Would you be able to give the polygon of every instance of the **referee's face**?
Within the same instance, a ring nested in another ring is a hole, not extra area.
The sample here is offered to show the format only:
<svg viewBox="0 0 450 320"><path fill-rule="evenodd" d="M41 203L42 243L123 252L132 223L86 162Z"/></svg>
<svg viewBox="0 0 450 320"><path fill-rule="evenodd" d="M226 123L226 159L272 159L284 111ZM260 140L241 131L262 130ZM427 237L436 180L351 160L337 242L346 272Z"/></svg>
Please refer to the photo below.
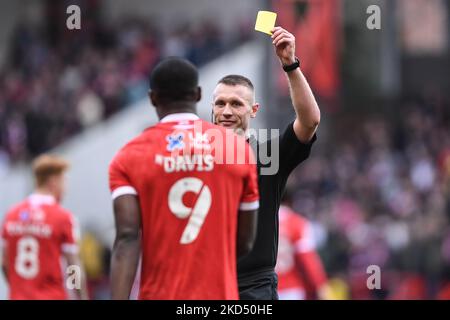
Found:
<svg viewBox="0 0 450 320"><path fill-rule="evenodd" d="M213 99L213 107L214 123L224 127L233 129L235 130L240 129L244 131L248 130L250 118L256 117L255 116L259 106L254 101L254 92L249 88L242 85L227 85L220 83L217 86L214 92Z"/></svg>

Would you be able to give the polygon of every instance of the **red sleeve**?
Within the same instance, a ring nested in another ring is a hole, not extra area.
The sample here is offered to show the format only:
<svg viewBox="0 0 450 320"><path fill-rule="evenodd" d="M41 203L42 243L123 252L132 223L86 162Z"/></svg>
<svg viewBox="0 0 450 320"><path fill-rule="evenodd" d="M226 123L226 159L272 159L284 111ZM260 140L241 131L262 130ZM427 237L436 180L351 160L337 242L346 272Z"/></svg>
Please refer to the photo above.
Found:
<svg viewBox="0 0 450 320"><path fill-rule="evenodd" d="M112 198L114 199L122 195L128 194L137 195L137 192L131 182L124 166L121 161L122 153L121 151L113 160L110 165L109 170L109 181L110 189L112 194Z"/></svg>
<svg viewBox="0 0 450 320"><path fill-rule="evenodd" d="M323 285L327 282L326 274L322 263L316 251L313 250L309 252L303 253L297 255L297 262L300 266L305 284L306 287L315 292Z"/></svg>
<svg viewBox="0 0 450 320"><path fill-rule="evenodd" d="M247 165L248 167L247 175L244 182L244 191L240 201L240 205L239 210L255 210L259 208L259 198L258 179L256 161L253 151L248 143L246 143L246 152L249 156Z"/></svg>
<svg viewBox="0 0 450 320"><path fill-rule="evenodd" d="M80 232L78 223L75 217L71 216L73 215L65 211L63 218L61 229L61 247L63 252L75 254L78 253L78 241L80 237Z"/></svg>

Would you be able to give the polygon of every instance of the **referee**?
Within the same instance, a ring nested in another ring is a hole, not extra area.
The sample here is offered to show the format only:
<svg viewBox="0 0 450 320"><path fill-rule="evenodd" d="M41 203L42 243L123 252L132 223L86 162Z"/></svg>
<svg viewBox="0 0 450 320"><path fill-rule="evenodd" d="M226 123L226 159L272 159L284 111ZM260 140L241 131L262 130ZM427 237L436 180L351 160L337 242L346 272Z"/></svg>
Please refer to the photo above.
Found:
<svg viewBox="0 0 450 320"><path fill-rule="evenodd" d="M320 121L320 111L312 92L301 70L295 54L295 38L291 33L280 27L275 27L272 31L272 38L275 51L286 74L289 82L291 99L296 115L295 120L288 124L281 136L261 143L250 137L249 142L253 147L258 158L259 187L260 191L260 205L258 213L258 229L256 241L252 251L238 262L238 278L240 298L244 300L271 300L278 299L277 288L277 276L274 270L276 263L278 244L278 212L282 196L285 190L286 182L291 172L303 161L308 158L312 145L316 139L315 133ZM237 132L249 136L249 126L250 119L255 117L259 108L259 104L255 102L254 86L250 80L240 75L230 75L221 79L214 90L213 99L213 117L216 124L233 129ZM279 143L279 155L270 155L278 169L274 174L263 174L264 170L267 165L260 157L259 150L271 150L272 143Z"/></svg>

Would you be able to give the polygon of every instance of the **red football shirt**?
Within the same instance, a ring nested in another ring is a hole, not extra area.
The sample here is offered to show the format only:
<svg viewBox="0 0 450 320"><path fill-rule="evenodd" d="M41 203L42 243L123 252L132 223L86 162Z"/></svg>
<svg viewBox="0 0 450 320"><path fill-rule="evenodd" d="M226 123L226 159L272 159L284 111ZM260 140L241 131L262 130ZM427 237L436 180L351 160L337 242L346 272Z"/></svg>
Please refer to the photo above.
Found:
<svg viewBox="0 0 450 320"><path fill-rule="evenodd" d="M317 253L311 224L309 221L285 206L281 206L279 212L279 221L280 227L278 256L276 270L278 277L278 292L281 300L287 299L302 300L307 298L307 291L311 290L315 291L325 284L327 279L323 266Z"/></svg>
<svg viewBox="0 0 450 320"><path fill-rule="evenodd" d="M33 194L8 212L3 223L1 232L2 244L7 251L8 267L9 297L13 300L48 300L67 299L61 262L63 252L74 252L78 250L76 242L76 225L71 214L58 205L52 196Z"/></svg>
<svg viewBox="0 0 450 320"><path fill-rule="evenodd" d="M142 231L142 264L139 299L238 299L236 263L236 243L238 210L256 210L259 205L256 165L253 152L244 139L225 129L201 120L194 114L172 114L163 119L156 125L146 130L120 150L110 165L110 185L113 199L125 194L134 194L138 196L141 211Z"/></svg>

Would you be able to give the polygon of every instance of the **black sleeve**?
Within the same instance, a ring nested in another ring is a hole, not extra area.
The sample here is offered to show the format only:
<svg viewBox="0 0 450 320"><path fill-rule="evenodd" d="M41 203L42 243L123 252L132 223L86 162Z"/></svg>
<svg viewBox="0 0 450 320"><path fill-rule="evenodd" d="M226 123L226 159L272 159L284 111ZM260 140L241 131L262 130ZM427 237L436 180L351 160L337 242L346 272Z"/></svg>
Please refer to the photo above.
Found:
<svg viewBox="0 0 450 320"><path fill-rule="evenodd" d="M280 137L280 144L279 148L280 156L280 173L283 177L287 177L298 165L309 157L312 145L317 140L316 133L309 142L305 144L298 140L293 128L293 121L287 127L283 134Z"/></svg>

